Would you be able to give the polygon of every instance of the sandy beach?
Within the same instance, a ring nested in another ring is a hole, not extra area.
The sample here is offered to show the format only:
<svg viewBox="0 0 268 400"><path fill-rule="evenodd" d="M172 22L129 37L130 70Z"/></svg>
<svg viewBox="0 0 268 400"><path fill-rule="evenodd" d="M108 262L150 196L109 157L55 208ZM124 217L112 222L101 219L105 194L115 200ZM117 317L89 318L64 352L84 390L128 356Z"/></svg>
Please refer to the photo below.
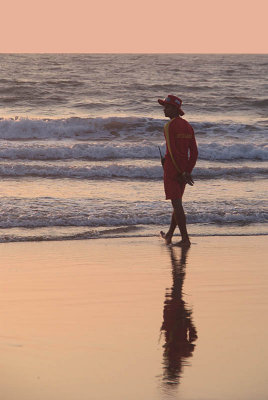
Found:
<svg viewBox="0 0 268 400"><path fill-rule="evenodd" d="M1 354L1 399L6 400L155 400L159 399L202 400L264 400L268 395L267 372L268 368L267 321L268 292L267 255L267 237L196 237L188 253L177 247L167 248L159 238L136 238L0 244L1 258L0 280L1 334L0 338Z"/></svg>

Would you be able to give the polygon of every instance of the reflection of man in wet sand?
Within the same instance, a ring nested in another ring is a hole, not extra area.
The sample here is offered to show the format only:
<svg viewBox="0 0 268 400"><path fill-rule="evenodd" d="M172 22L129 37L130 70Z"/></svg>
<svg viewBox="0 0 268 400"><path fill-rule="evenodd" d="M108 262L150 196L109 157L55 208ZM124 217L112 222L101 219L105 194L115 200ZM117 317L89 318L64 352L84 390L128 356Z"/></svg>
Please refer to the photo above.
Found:
<svg viewBox="0 0 268 400"><path fill-rule="evenodd" d="M186 219L182 203L182 198L186 184L193 185L193 181L191 174L197 160L198 152L193 129L187 121L181 118L184 114L181 108L182 101L177 96L169 95L165 100L157 100L164 108L164 112L165 116L170 118L170 121L165 125L164 130L167 148L164 163L164 185L166 198L171 200L173 208L173 212L170 227L166 234L161 231L161 235L165 240L167 244L170 244L176 227L178 225L182 239L180 243L181 246L190 246L190 242L186 226Z"/></svg>
<svg viewBox="0 0 268 400"><path fill-rule="evenodd" d="M163 352L164 362L164 368L163 379L165 384L178 384L182 373L182 368L186 363L186 359L192 356L195 346L193 343L197 338L197 332L191 317L192 311L188 309L186 304L182 297L182 291L185 274L186 259L189 248L181 247L181 260L177 260L175 250L180 250L172 247L169 248L172 264L173 286L166 294L166 298L164 306L163 319L163 323L161 329L165 336L164 353Z"/></svg>

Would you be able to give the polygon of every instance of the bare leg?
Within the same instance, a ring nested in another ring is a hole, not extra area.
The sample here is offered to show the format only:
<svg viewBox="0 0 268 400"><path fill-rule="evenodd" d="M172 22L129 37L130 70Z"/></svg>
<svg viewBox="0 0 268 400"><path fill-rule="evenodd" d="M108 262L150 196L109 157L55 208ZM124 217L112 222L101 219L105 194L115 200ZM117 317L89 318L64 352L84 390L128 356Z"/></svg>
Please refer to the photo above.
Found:
<svg viewBox="0 0 268 400"><path fill-rule="evenodd" d="M190 245L190 242L187 230L186 223L186 219L184 211L182 204L182 200L180 199L173 199L175 200L171 200L174 211L174 214L176 222L179 228L181 234L182 240L180 243L182 245Z"/></svg>
<svg viewBox="0 0 268 400"><path fill-rule="evenodd" d="M190 246L190 241L187 230L186 223L186 218L182 204L182 200L180 199L173 199L175 200L171 200L173 208L173 212L169 229L167 233L164 233L162 230L160 233L161 237L165 240L166 244L171 244L173 235L175 230L175 229L177 225L179 229L181 234L182 240L178 243L182 246Z"/></svg>
<svg viewBox="0 0 268 400"><path fill-rule="evenodd" d="M165 240L166 244L171 244L172 239L175 229L177 225L177 224L175 216L174 211L173 211L172 215L169 229L167 233L164 233L162 230L160 233L161 237Z"/></svg>

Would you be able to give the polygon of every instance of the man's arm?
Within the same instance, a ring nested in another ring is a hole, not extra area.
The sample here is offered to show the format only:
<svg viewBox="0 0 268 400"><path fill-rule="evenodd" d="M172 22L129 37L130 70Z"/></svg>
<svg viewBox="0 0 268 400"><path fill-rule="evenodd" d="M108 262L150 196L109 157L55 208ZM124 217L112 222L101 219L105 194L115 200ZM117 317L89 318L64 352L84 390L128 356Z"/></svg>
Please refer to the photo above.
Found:
<svg viewBox="0 0 268 400"><path fill-rule="evenodd" d="M185 182L187 183L191 186L193 186L194 183L191 173L196 163L198 155L198 151L194 133L194 132L191 126L192 133L192 137L189 144L189 148L190 154L186 169L183 173L182 175Z"/></svg>
<svg viewBox="0 0 268 400"><path fill-rule="evenodd" d="M165 133L167 141L167 145L173 164L178 172L179 173L178 178L181 183L185 182L191 186L193 186L194 182L191 176L191 172L196 162L198 154L197 145L195 139L194 132L191 126L189 126L192 132L192 137L189 144L190 156L188 161L187 166L183 172L176 161L174 155L176 146L175 141L176 132L172 125L172 121L165 125Z"/></svg>
<svg viewBox="0 0 268 400"><path fill-rule="evenodd" d="M175 141L175 132L173 128L172 130L172 120L166 124L164 130L165 128L165 134L168 150L172 160L172 162L179 174L183 173L182 172L179 167L174 157Z"/></svg>
<svg viewBox="0 0 268 400"><path fill-rule="evenodd" d="M191 173L196 163L198 156L198 150L194 134L194 132L193 131L193 135L190 141L189 146L190 154L189 159L187 165L186 172Z"/></svg>

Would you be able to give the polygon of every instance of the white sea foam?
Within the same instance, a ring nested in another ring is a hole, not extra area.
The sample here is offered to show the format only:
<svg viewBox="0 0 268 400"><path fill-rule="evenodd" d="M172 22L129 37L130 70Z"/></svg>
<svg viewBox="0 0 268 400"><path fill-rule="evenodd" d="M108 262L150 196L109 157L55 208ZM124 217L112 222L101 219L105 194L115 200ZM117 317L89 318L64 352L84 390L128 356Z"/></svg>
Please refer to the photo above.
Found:
<svg viewBox="0 0 268 400"><path fill-rule="evenodd" d="M141 167L129 164L114 164L106 166L95 165L86 167L65 166L32 164L22 164L22 163L11 165L4 163L0 163L0 176L5 177L25 177L29 176L38 177L70 178L85 179L125 178L126 179L155 179L162 180L163 176L163 171L161 166L153 166ZM205 179L228 178L243 178L268 175L268 169L260 167L213 167L203 168L195 167L193 176L197 179Z"/></svg>
<svg viewBox="0 0 268 400"><path fill-rule="evenodd" d="M157 143L152 143L144 140L138 144L134 143L116 141L107 143L108 142L75 143L34 143L2 143L0 150L0 158L14 160L18 159L33 160L63 160L72 159L101 160L124 159L159 159L159 153ZM208 160L268 160L268 146L264 144L245 143L225 144L220 144L216 142L199 143L199 159ZM165 150L165 144L159 142L159 146L164 155Z"/></svg>
<svg viewBox="0 0 268 400"><path fill-rule="evenodd" d="M0 198L0 205L2 212L0 223L0 228L13 228L18 227L29 228L62 226L67 227L98 227L102 226L117 227L122 225L127 226L164 224L168 224L170 220L170 207L168 202L152 201L124 201L109 199L101 202L97 202L93 199L67 198L63 199L50 197L30 198L25 198L9 197L9 202L4 198ZM191 204L185 204L186 211L189 211L187 217L188 223L193 224L201 223L236 224L262 223L268 220L267 210L261 199L248 200L245 198L240 198L235 201L221 200L214 204L207 201L199 202L192 201Z"/></svg>
<svg viewBox="0 0 268 400"><path fill-rule="evenodd" d="M0 228L13 228L17 227L24 228L57 227L91 227L91 228L103 226L110 227L117 227L123 225L128 226L151 225L159 224L162 225L168 225L170 221L170 211L160 215L161 210L148 209L150 210L137 213L133 207L130 212L121 212L120 215L109 216L93 215L86 217L73 212L62 216L61 217L59 211L57 214L44 216L44 211L36 211L31 215L15 215L10 214L9 218L3 219L0 223ZM193 212L189 214L187 220L189 224L217 224L221 225L236 224L238 225L268 222L267 212L264 210L257 211L252 209L244 210L239 213L237 210L234 214L229 208L224 211L219 210L211 212Z"/></svg>
<svg viewBox="0 0 268 400"><path fill-rule="evenodd" d="M162 226L157 227L156 229L152 226L149 232L142 230L138 232L130 232L122 233L118 232L110 233L109 230L110 229L104 230L100 233L97 229L91 230L81 233L77 233L63 234L55 232L54 234L39 234L35 232L35 229L28 230L28 235L10 234L6 234L0 235L0 243L25 242L52 241L80 240L95 239L105 239L120 238L120 239L129 238L160 237L158 232L162 229ZM230 233L229 230L220 233L215 230L215 233L207 233L207 232L196 234L191 234L191 237L206 237L215 236L219 237L224 236L267 236L267 231L261 232L250 231L241 233L239 229L238 230ZM174 239L176 241L176 235Z"/></svg>
<svg viewBox="0 0 268 400"><path fill-rule="evenodd" d="M268 146L264 144L257 145L253 143L248 143L246 144L242 143L230 144L226 145L218 143L208 143L199 146L199 158L206 160L237 160L241 159L252 160L268 160Z"/></svg>
<svg viewBox="0 0 268 400"><path fill-rule="evenodd" d="M153 118L129 117L83 118L73 118L49 119L27 118L4 118L0 119L0 139L11 140L44 140L48 139L61 140L67 139L84 140L112 140L118 137L121 139L141 140L143 138L163 138L163 128L165 120ZM267 133L265 126L259 125L252 125L230 122L230 123L197 122L191 121L197 136L200 139L206 135L210 137L222 139L225 136L234 139L240 138L244 140L248 138L254 143L254 138L259 137L263 139Z"/></svg>
<svg viewBox="0 0 268 400"><path fill-rule="evenodd" d="M163 122L160 120L155 120L151 118L136 118L128 117L122 118L118 117L98 118L77 118L47 119L9 118L4 118L0 120L0 139L13 140L36 140L53 139L57 140L68 139L78 139L83 140L90 139L112 139L118 135L131 134L144 134L150 132L151 135L158 130L163 130Z"/></svg>

